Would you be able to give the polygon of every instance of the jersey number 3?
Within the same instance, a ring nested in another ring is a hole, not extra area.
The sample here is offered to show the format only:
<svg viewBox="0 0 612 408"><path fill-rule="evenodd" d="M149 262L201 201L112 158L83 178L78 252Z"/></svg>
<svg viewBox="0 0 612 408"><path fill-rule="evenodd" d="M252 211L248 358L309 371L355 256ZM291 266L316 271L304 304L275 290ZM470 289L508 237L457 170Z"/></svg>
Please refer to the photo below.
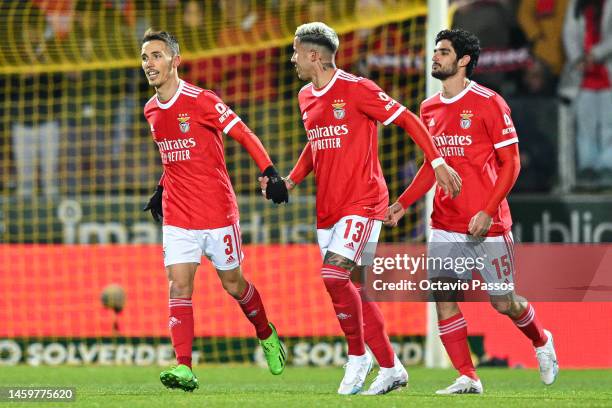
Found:
<svg viewBox="0 0 612 408"><path fill-rule="evenodd" d="M225 251L226 255L229 255L233 253L233 247L231 235L228 234L224 236L223 241L226 245L226 247Z"/></svg>

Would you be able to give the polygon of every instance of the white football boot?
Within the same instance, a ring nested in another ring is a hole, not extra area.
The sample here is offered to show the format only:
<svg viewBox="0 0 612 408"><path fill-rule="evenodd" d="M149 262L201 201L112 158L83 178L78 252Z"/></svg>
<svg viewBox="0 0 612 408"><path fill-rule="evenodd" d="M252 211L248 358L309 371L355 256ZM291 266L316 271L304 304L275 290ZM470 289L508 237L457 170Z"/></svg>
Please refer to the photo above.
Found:
<svg viewBox="0 0 612 408"><path fill-rule="evenodd" d="M367 376L372 369L373 359L370 353L367 350L364 355L360 356L348 355L348 361L344 366L345 370L345 374L338 390L338 394L345 395L350 395L359 393L362 389Z"/></svg>
<svg viewBox="0 0 612 408"><path fill-rule="evenodd" d="M460 377L455 380L455 382L446 388L441 390L437 390L436 394L440 395L461 394L483 394L483 388L480 380L474 380L469 377L465 375L461 375Z"/></svg>
<svg viewBox="0 0 612 408"><path fill-rule="evenodd" d="M368 390L361 393L364 395L378 395L385 394L398 388L407 386L409 377L406 370L397 356L395 354L394 361L394 366L391 368L383 368L381 367L376 378Z"/></svg>
<svg viewBox="0 0 612 408"><path fill-rule="evenodd" d="M548 340L544 346L535 348L536 352L536 357L538 361L541 380L546 385L551 385L555 380L558 374L559 370L552 334L547 330L543 329L544 333L547 335Z"/></svg>

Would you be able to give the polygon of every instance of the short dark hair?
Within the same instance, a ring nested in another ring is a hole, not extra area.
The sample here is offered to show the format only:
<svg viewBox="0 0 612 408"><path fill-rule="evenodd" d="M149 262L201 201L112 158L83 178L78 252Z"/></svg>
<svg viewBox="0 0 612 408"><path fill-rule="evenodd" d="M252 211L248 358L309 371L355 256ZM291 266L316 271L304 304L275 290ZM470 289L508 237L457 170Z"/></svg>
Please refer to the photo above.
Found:
<svg viewBox="0 0 612 408"><path fill-rule="evenodd" d="M470 61L466 67L466 75L469 79L472 75L473 71L477 65L480 53L480 43L478 38L473 33L460 29L453 29L451 30L443 30L438 33L435 40L436 45L440 41L447 40L451 43L457 55L457 59L459 59L466 55L470 55Z"/></svg>
<svg viewBox="0 0 612 408"><path fill-rule="evenodd" d="M149 41L158 40L164 42L168 47L171 51L173 56L180 54L180 51L178 41L173 35L168 32L164 31L156 31L150 28L145 31L141 44L141 45Z"/></svg>

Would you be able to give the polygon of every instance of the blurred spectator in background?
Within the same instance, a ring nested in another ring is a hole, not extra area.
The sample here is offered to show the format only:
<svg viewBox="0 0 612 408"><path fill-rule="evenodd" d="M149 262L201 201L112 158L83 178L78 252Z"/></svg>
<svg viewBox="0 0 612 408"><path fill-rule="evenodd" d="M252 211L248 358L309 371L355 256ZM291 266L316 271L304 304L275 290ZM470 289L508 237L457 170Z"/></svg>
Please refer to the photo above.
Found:
<svg viewBox="0 0 612 408"><path fill-rule="evenodd" d="M182 48L189 51L200 50L198 49L206 48L204 41L204 29L206 26L204 18L204 12L201 1L191 0L184 3L183 14L183 35L180 39Z"/></svg>
<svg viewBox="0 0 612 408"><path fill-rule="evenodd" d="M522 73L522 80L520 90L520 95L533 96L537 95L542 96L554 96L556 91L556 78L550 69L550 66L542 60L537 58L530 61L524 69Z"/></svg>
<svg viewBox="0 0 612 408"><path fill-rule="evenodd" d="M567 61L559 91L562 98L573 101L576 120L576 141L578 178L590 179L602 172L610 172L612 168L612 0L570 0L563 33L564 43L567 57Z"/></svg>
<svg viewBox="0 0 612 408"><path fill-rule="evenodd" d="M73 12L74 0L31 0L33 5L37 7L44 12L46 21L45 39L49 40L53 38L60 41L66 39L71 30L74 13Z"/></svg>
<svg viewBox="0 0 612 408"><path fill-rule="evenodd" d="M531 50L536 62L528 68L540 79L555 81L560 74L564 63L564 56L562 46L562 31L568 0L521 0L517 14L517 20L531 46ZM528 89L541 88L548 88L550 84L529 84ZM546 79L546 73L552 74Z"/></svg>
<svg viewBox="0 0 612 408"><path fill-rule="evenodd" d="M106 27L100 27L100 19L103 9L101 3L92 3L85 0L81 0L76 3L74 14L74 26L69 36L69 42L71 45L71 50L75 55L71 57L76 63L83 62L89 62L100 57L97 53L104 48L104 44L107 44L110 39L106 34Z"/></svg>
<svg viewBox="0 0 612 408"><path fill-rule="evenodd" d="M58 194L58 157L60 133L59 119L61 107L62 74L29 73L11 75L9 81L10 92L4 97L11 99L5 103L9 106L12 126L11 133L13 145L13 152L17 174L17 194L21 196L31 196L36 193L38 168L40 165L40 177L45 195L54 196ZM45 33L48 28L43 14L33 10L26 18L21 33L23 60L33 65L45 61L46 51Z"/></svg>
<svg viewBox="0 0 612 408"><path fill-rule="evenodd" d="M217 35L215 46L226 51L222 55L187 61L182 65L184 78L188 82L216 91L229 105L241 105L242 109L237 110L246 121L247 107L255 107L256 103L275 97L276 93L275 81L278 77L278 65L279 49L275 47L264 49L248 50L252 47L281 35L279 21L272 13L255 9L251 0L241 0L237 2L222 0L219 5L223 22ZM241 46L242 50L231 50Z"/></svg>
<svg viewBox="0 0 612 408"><path fill-rule="evenodd" d="M222 48L230 47L245 44L253 44L275 38L281 38L282 34L280 22L277 17L270 12L268 8L255 6L256 3L249 0L220 0L219 5L223 18L223 22L220 26L217 41L217 47Z"/></svg>
<svg viewBox="0 0 612 408"><path fill-rule="evenodd" d="M482 50L478 68L473 78L477 82L498 91L502 90L506 76L505 72L517 65L515 61L502 59L512 55L510 51L513 46L512 39L513 31L516 26L516 21L512 12L509 2L504 0L460 0L453 3L452 11L452 28L460 28L472 32L480 39Z"/></svg>

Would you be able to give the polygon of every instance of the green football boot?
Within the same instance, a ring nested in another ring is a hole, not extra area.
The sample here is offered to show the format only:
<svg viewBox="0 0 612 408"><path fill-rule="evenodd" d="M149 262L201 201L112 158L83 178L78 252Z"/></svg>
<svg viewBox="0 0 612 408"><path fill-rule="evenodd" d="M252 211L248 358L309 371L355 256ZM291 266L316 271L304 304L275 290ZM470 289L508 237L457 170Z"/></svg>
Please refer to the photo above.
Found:
<svg viewBox="0 0 612 408"><path fill-rule="evenodd" d="M286 359L286 353L280 341L276 330L273 324L269 322L269 325L272 330L272 334L267 339L259 340L259 342L263 349L270 372L274 375L280 375L284 371Z"/></svg>
<svg viewBox="0 0 612 408"><path fill-rule="evenodd" d="M160 373L160 379L163 385L168 388L176 388L181 389L187 392L192 392L199 387L198 380L189 367L181 364L182 365L175 366L170 369Z"/></svg>

